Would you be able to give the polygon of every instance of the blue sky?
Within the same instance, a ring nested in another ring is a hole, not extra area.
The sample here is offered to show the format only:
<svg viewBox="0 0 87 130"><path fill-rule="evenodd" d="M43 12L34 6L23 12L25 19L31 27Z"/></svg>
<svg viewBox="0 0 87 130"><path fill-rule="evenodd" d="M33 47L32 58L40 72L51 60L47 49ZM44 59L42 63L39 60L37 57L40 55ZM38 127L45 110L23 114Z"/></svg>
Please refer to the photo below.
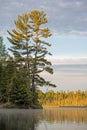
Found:
<svg viewBox="0 0 87 130"><path fill-rule="evenodd" d="M4 38L4 42L8 48L10 45L6 38L8 36L7 31L7 30L11 30L14 26L14 20L18 18L17 17L20 13L20 15L23 13L27 13L34 9L44 10L47 15L48 20L48 24L46 24L53 34L51 38L48 39L49 42L53 44L52 45L49 49L49 51L53 54L52 58L50 57L51 60L53 64L87 64L87 0L20 0L0 0L0 36L3 36ZM70 87L71 86L83 89L84 87L82 86L86 86L85 87L86 90L87 82L86 80L87 76L87 70L85 75L85 73L79 76L79 73L73 76L72 75L72 71L68 70L67 73L70 71L69 76L66 76L65 74L65 70L62 74L58 71L57 72L59 73L56 73L56 70L54 75L55 79L53 78L55 82L59 81L61 85L59 86L64 86L63 90L65 88L69 89ZM79 82L77 82L76 79L81 81ZM76 85L72 83L75 81ZM67 81L71 81L71 84ZM67 85L68 87L68 88L66 87ZM59 75L60 73L60 76L57 75ZM58 80L57 78L58 76ZM65 87L64 85L65 83Z"/></svg>
<svg viewBox="0 0 87 130"><path fill-rule="evenodd" d="M72 57L87 57L87 37L73 36L54 36L49 39L50 43L52 43L51 51L53 54L54 55L63 56L66 57L64 56L69 57L67 56Z"/></svg>

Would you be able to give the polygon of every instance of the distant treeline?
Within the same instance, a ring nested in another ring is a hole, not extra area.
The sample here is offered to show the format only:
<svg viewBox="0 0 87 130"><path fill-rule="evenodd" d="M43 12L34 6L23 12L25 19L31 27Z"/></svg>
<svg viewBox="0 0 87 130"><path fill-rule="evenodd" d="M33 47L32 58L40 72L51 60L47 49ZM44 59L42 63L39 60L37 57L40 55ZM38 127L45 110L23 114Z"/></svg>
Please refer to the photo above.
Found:
<svg viewBox="0 0 87 130"><path fill-rule="evenodd" d="M87 106L87 91L85 91L77 90L76 92L72 91L66 91L68 92L62 91L55 92L51 90L45 93L42 92L38 90L39 101L42 105L43 103L43 107L47 107L62 106L75 106L73 107L78 106L84 106L82 107Z"/></svg>

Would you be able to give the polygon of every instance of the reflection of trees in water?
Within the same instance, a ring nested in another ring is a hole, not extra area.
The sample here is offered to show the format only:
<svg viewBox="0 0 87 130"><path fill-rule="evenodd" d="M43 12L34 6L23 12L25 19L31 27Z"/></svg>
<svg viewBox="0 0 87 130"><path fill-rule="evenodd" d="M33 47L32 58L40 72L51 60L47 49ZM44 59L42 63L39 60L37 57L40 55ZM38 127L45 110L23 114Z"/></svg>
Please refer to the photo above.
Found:
<svg viewBox="0 0 87 130"><path fill-rule="evenodd" d="M20 111L16 111L18 112L12 111L10 113L10 109L7 113L7 110L4 114L3 112L1 113L0 111L0 130L35 130L38 122L39 120L40 110L39 113L35 111L30 110L28 111L26 110L22 111L24 110Z"/></svg>
<svg viewBox="0 0 87 130"><path fill-rule="evenodd" d="M51 123L52 122L57 121L55 122L60 122L61 123L66 121L69 122L84 123L82 122L87 123L87 109L83 108L84 109L76 108L78 109L72 108L73 109L67 108L69 109L65 108L61 108L57 109L56 108L54 109L44 109L43 113L44 117L46 120L47 121Z"/></svg>
<svg viewBox="0 0 87 130"><path fill-rule="evenodd" d="M71 108L73 109L67 108L69 109L65 108L57 108L59 109L53 108L55 109L51 109L35 110L17 110L19 109L15 110L16 109L10 110L11 109L7 110L0 110L0 130L36 130L37 126L38 128L39 123L43 122L44 124L45 130L46 128L46 122L52 123L55 122L61 123L68 122L69 124L69 122L73 123L71 122L80 123L87 123L87 109L83 108L85 109Z"/></svg>

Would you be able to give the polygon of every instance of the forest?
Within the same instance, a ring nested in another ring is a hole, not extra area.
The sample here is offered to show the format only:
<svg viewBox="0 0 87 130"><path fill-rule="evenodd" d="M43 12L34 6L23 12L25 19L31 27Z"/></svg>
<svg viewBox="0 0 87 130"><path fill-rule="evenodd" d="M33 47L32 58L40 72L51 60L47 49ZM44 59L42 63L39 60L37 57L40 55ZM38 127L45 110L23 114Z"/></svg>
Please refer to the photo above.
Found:
<svg viewBox="0 0 87 130"><path fill-rule="evenodd" d="M87 107L87 91L83 91L79 90L75 91L65 91L67 92L63 91L59 91L55 92L52 90L49 91L45 93L41 92L43 91L38 90L37 92L39 97L39 101L41 105L42 103L43 107L47 108L45 107Z"/></svg>

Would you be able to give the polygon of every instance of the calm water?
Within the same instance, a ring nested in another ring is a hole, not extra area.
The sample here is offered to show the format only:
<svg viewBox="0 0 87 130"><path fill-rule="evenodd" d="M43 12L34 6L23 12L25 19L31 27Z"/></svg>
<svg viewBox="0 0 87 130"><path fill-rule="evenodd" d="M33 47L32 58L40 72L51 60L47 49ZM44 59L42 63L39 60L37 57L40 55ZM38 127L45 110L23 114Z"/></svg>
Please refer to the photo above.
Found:
<svg viewBox="0 0 87 130"><path fill-rule="evenodd" d="M37 110L17 109L0 109L0 130L87 130L87 108L57 108L59 109L55 108L53 109L49 109Z"/></svg>

